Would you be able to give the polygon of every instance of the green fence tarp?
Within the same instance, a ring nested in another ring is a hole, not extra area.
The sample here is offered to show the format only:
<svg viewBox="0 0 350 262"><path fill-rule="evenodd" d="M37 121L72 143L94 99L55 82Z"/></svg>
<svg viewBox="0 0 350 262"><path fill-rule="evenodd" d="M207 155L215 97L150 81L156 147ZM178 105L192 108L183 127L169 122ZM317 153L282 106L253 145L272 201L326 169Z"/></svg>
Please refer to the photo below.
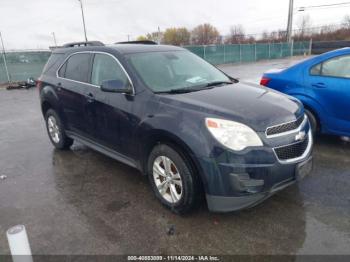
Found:
<svg viewBox="0 0 350 262"><path fill-rule="evenodd" d="M275 59L287 57L297 55L303 55L309 53L309 42L296 42L292 44L288 43L267 43L245 44L219 45L195 46L185 46L185 48L201 57L211 63L216 65L221 64L233 63L242 62L252 62L267 59Z"/></svg>
<svg viewBox="0 0 350 262"><path fill-rule="evenodd" d="M287 57L293 55L303 55L309 53L309 42L295 42L294 44L282 43L268 43L220 45L196 46L185 46L185 48L211 63L216 65L221 64L244 62L251 62L268 59L275 59ZM23 52L10 52L6 54L8 68L12 81L24 81L30 77L38 78L39 77L44 66L50 55L50 51L27 51ZM2 55L0 53L0 83L7 82L7 78Z"/></svg>
<svg viewBox="0 0 350 262"><path fill-rule="evenodd" d="M9 73L12 81L24 81L31 77L38 78L51 53L48 51L32 51L30 52L12 52L6 53L6 60ZM7 77L4 64L3 54L0 52L0 83L7 82Z"/></svg>

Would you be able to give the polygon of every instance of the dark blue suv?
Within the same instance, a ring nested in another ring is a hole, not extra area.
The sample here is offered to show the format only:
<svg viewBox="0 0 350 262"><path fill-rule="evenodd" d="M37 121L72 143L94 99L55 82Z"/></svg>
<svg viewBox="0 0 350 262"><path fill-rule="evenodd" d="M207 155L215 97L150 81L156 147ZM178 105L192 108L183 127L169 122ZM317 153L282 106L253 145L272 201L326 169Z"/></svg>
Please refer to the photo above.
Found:
<svg viewBox="0 0 350 262"><path fill-rule="evenodd" d="M68 149L75 140L139 170L148 177L154 193L161 202L176 213L184 213L194 208L204 195L211 211L226 212L254 206L278 191L292 184L310 172L312 165L312 138L308 119L301 104L295 99L264 87L243 83L227 75L197 56L182 48L171 46L131 43L124 43L108 46L85 43L88 46L59 48L53 52L38 82L42 110L51 142L57 149Z"/></svg>

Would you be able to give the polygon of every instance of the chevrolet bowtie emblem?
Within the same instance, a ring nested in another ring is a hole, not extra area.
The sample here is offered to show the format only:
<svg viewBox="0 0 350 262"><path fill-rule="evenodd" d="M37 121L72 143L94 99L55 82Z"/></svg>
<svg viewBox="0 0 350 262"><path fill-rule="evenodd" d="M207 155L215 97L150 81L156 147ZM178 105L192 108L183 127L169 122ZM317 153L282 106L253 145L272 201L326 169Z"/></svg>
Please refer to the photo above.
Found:
<svg viewBox="0 0 350 262"><path fill-rule="evenodd" d="M295 141L300 141L304 140L304 139L306 135L305 131L300 131L295 137Z"/></svg>

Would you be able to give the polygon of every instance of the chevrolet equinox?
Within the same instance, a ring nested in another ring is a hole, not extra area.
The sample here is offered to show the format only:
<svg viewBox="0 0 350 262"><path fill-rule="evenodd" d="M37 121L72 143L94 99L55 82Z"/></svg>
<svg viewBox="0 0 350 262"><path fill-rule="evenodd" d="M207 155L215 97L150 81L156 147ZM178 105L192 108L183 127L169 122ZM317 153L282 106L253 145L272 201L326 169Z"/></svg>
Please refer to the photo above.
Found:
<svg viewBox="0 0 350 262"><path fill-rule="evenodd" d="M37 83L40 94L41 107L51 142L57 149L67 149L76 141L137 169L148 176L152 190L161 203L176 213L184 213L193 209L205 197L209 210L219 212L233 211L254 206L278 191L303 178L312 168L312 150L313 140L308 119L300 102L296 99L264 87L239 81L229 76L194 54L180 47L142 43L122 43L106 46L97 41L63 46L54 50Z"/></svg>

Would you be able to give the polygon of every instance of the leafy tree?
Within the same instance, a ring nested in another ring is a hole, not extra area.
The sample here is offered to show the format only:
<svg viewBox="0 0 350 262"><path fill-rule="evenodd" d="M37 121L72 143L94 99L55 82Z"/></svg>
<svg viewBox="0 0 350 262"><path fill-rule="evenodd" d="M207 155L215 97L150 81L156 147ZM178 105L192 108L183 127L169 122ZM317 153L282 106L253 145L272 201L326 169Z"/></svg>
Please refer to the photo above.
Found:
<svg viewBox="0 0 350 262"><path fill-rule="evenodd" d="M182 27L180 28L168 28L164 33L163 37L163 41L165 44L178 45L189 45L190 41L191 34L190 33L186 28Z"/></svg>
<svg viewBox="0 0 350 262"><path fill-rule="evenodd" d="M145 36L143 35L139 35L141 36L138 36L136 40L139 41L144 41L149 39Z"/></svg>
<svg viewBox="0 0 350 262"><path fill-rule="evenodd" d="M194 44L201 45L216 44L220 42L220 35L218 29L211 25L212 24L204 23L206 24L199 25L193 29L192 34L192 41Z"/></svg>

